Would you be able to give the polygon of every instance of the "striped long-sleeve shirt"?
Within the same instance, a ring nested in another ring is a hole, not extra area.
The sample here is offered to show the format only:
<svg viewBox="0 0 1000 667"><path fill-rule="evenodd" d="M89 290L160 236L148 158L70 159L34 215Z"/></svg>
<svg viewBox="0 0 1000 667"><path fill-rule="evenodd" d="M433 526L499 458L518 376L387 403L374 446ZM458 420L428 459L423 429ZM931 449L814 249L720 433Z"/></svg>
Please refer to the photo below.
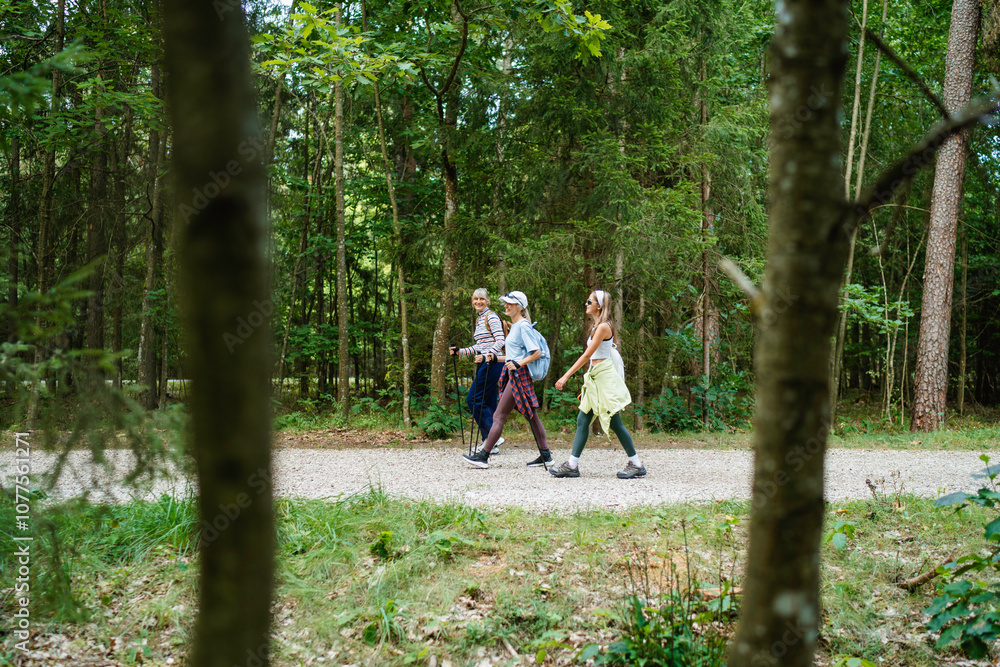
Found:
<svg viewBox="0 0 1000 667"><path fill-rule="evenodd" d="M490 353L499 356L504 348L505 340L501 319L497 314L487 308L477 317L474 333L475 344L470 347L463 348L458 351L461 356Z"/></svg>

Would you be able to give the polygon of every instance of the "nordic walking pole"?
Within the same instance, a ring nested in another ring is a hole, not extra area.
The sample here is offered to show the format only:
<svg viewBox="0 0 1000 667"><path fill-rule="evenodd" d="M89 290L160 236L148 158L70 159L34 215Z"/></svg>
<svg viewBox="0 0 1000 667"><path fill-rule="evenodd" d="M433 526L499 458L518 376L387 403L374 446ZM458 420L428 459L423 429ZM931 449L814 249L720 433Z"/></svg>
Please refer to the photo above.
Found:
<svg viewBox="0 0 1000 667"><path fill-rule="evenodd" d="M452 354L456 393L456 401L458 412L463 446L465 446L464 431L464 419L462 415L461 406L460 392L458 380L457 361L457 355L453 355ZM471 439L471 431L470 433L470 441Z"/></svg>
<svg viewBox="0 0 1000 667"><path fill-rule="evenodd" d="M482 431L478 427L478 422L476 418L476 395L473 393L473 407L470 416L472 423L470 426L470 446L469 450L471 456L478 450L479 437ZM481 368L481 362L475 364L475 371L473 385L479 380L479 375ZM470 387L470 392L472 391L472 387ZM472 435L475 431L476 435Z"/></svg>
<svg viewBox="0 0 1000 667"><path fill-rule="evenodd" d="M480 423L484 407L484 403L492 362L484 361L477 365L477 378L481 368L482 364L486 363L485 377L480 388L478 399L476 406L478 413L478 418L474 417L474 421L477 428L476 449L478 449L478 444L489 434L483 434Z"/></svg>

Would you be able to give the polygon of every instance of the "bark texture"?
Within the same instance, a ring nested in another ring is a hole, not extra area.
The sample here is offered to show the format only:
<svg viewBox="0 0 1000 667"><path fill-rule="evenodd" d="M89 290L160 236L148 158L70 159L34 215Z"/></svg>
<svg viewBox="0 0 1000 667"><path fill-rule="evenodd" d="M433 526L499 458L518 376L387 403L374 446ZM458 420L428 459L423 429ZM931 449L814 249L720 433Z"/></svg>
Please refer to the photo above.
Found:
<svg viewBox="0 0 1000 667"><path fill-rule="evenodd" d="M159 173L166 160L167 135L153 128L150 132L149 145L149 172L147 176L147 191L149 199L149 235L146 250L146 271L143 294L138 357L138 383L144 387L140 394L140 403L147 409L157 408L157 333L153 318L154 294L160 287L160 276L162 272L163 246L163 179ZM160 69L158 63L152 66L152 92L155 97L160 97Z"/></svg>
<svg viewBox="0 0 1000 667"><path fill-rule="evenodd" d="M405 287L405 276L402 255L396 261L401 334L402 370L402 411L404 426L409 428L411 424L410 410L411 376L411 364L409 342L408 314ZM399 210L389 157L383 118L381 97L379 84L377 80L373 84L375 106L378 124L380 148L383 160L388 194L390 199L393 219L393 232L398 250L403 248L403 238ZM362 1L363 31L367 32L367 10L366 3Z"/></svg>
<svg viewBox="0 0 1000 667"><path fill-rule="evenodd" d="M455 242L459 215L458 170L453 158L451 144L452 134L457 125L459 100L458 93L459 84L457 76L467 44L469 18L461 12L457 4L453 1L450 6L451 18L460 35L460 44L448 76L439 88L434 87L424 74L425 84L435 96L439 131L441 138L441 160L445 199L443 227L444 244L442 266L442 290L433 338L430 381L432 397L445 399L445 392L450 328L454 312L455 284L459 255Z"/></svg>
<svg viewBox="0 0 1000 667"><path fill-rule="evenodd" d="M189 374L192 379L191 426L198 481L201 524L199 605L190 664L196 667L269 664L274 533L270 463L269 330L267 319L273 308L267 292L266 249L266 184L255 142L260 142L249 64L249 45L241 6L190 0L164 0L165 46L174 141L172 155L178 205L175 216Z"/></svg>
<svg viewBox="0 0 1000 667"><path fill-rule="evenodd" d="M924 275L920 326L915 373L913 410L911 431L933 431L941 426L945 414L948 374L948 356L951 321L957 227L967 145L967 132L960 132L945 141L938 152L932 197ZM952 116L971 101L976 42L980 16L978 0L955 0L953 4L944 83L944 106Z"/></svg>
<svg viewBox="0 0 1000 667"><path fill-rule="evenodd" d="M343 85L339 80L335 85L335 185L337 233L337 276L336 281L338 325L338 402L345 420L350 416L350 401L349 310L347 287L346 230L345 208L343 127L344 123L343 96ZM342 5L338 4L336 15L338 28L341 21Z"/></svg>
<svg viewBox="0 0 1000 667"><path fill-rule="evenodd" d="M829 424L829 375L830 341L835 328L839 288L845 266L852 220L846 204L840 163L838 111L847 56L848 3L842 0L779 3L772 53L773 74L771 83L770 230L759 343L756 352L757 392L755 476L744 606L728 660L731 667L797 666L812 665L818 634L819 543L823 520L824 457Z"/></svg>
<svg viewBox="0 0 1000 667"><path fill-rule="evenodd" d="M18 301L20 228L20 141L18 135L14 134L11 139L10 160L11 187L7 210L7 225L9 232L8 259L8 288L7 303L11 313L17 307ZM11 338L15 333L14 323L11 322L11 329L7 333Z"/></svg>

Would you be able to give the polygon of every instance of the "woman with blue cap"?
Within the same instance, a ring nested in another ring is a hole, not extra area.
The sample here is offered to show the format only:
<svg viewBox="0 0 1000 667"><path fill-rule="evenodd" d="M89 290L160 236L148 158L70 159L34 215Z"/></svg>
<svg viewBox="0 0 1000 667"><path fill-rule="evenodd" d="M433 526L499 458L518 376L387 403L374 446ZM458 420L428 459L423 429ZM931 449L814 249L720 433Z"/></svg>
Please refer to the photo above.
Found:
<svg viewBox="0 0 1000 667"><path fill-rule="evenodd" d="M499 298L504 304L505 313L512 323L510 330L505 339L505 356L497 358L504 363L499 380L500 396L496 410L493 415L493 425L481 449L473 455L464 455L463 459L470 465L480 468L488 468L490 455L501 436L504 423L514 408L528 420L539 451L539 456L528 462L527 466L544 466L552 460L544 428L537 413L540 404L536 395L528 365L541 357L541 346L538 341L538 335L531 325L528 313L528 301L524 292L514 291ZM486 355L487 362L491 360L492 355Z"/></svg>

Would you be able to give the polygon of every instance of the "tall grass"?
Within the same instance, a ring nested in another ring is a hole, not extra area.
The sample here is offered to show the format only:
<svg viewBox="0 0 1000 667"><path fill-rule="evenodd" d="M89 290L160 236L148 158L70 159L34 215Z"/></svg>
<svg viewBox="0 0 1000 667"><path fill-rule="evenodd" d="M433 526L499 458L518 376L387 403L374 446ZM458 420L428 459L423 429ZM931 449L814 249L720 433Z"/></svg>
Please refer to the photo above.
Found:
<svg viewBox="0 0 1000 667"><path fill-rule="evenodd" d="M712 608L688 595L701 582L740 586L748 507L744 501L638 509L625 513L597 511L558 516L395 499L376 486L363 493L334 500L278 500L275 505L277 524L277 586L275 594L275 654L277 667L304 664L324 654L328 662L396 666L427 663L432 655L457 665L511 659L511 651L546 664L576 662L591 645L588 656L619 663L633 651L647 658L676 638L674 653L691 656L700 651L709 664L720 647L704 628L727 629L738 600L730 595L714 620L703 615ZM85 645L116 646L106 657L122 662L182 660L196 608L198 522L194 502L165 497L118 506L37 503L32 616L39 630L86 637ZM926 594L905 594L896 587L896 577L909 577L937 563L960 542L972 548L982 542L980 517L942 513L927 500L885 494L830 508L830 528L849 522L854 530L824 545L824 647L827 658L849 655L884 659L886 664L938 665L942 657L925 641L884 645L881 630L909 634L930 600ZM0 561L5 588L13 570L13 503L5 496L0 503ZM659 572L682 586L651 585L646 570L633 569L646 554L659 558ZM0 638L0 660L13 645ZM10 597L0 599L2 612L12 611ZM697 633L685 621L700 616ZM666 569L682 562L683 574Z"/></svg>

